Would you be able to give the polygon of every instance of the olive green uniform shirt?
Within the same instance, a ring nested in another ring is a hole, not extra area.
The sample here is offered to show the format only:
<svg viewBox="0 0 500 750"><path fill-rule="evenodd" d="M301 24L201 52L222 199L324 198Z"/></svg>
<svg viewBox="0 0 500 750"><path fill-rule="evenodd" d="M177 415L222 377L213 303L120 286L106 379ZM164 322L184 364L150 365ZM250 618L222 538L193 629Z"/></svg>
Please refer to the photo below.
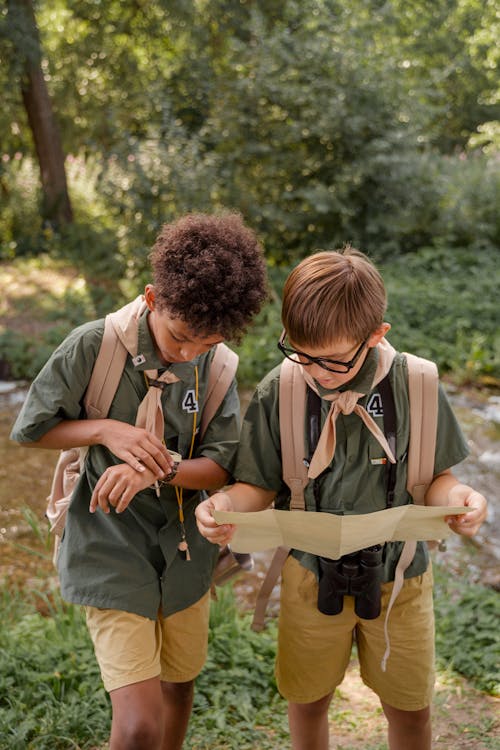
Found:
<svg viewBox="0 0 500 750"><path fill-rule="evenodd" d="M305 490L306 510L341 514L363 514L386 509L386 467L376 460L385 457L384 450L356 414L339 415L336 422L336 448L331 464L316 481L310 481ZM289 510L290 493L282 478L281 447L279 421L279 387L280 365L269 373L257 387L244 419L234 475L236 479L276 492L275 508ZM413 501L406 489L409 434L409 408L406 358L397 353L389 374L395 402L397 433L397 462L394 506L408 504ZM439 391L438 419L434 474L438 474L463 460L468 454L466 443L441 385ZM371 349L358 374L342 390L350 389L368 394L359 401L383 431L383 413L381 401L377 387L368 393L376 368L377 354L375 349ZM403 543L392 542L386 545L384 552L384 581L392 581ZM414 560L405 573L405 578L422 574L428 566L427 544L419 543ZM306 567L318 574L317 556L294 549L293 555ZM321 403L321 421L323 425L332 403L322 398ZM307 431L304 425L306 447L308 443Z"/></svg>
<svg viewBox="0 0 500 750"><path fill-rule="evenodd" d="M152 487L138 493L123 513L88 512L93 487L107 467L123 462L102 445L89 447L83 472L73 494L58 557L58 569L63 597L70 602L104 608L122 609L156 620L160 607L165 616L190 606L208 590L219 549L200 536L195 523L194 511L201 493L184 490L185 525L191 560L184 560L176 548L181 538L176 495L173 487L163 485L159 499ZM104 319L76 328L53 354L34 381L12 431L11 438L20 442L35 441L62 420L84 419L83 399L103 336ZM206 393L210 364L214 353L213 349L190 362L170 365L170 370L181 379L165 387L161 396L165 419L165 444L187 458L192 438L194 415L199 420ZM146 312L139 322L138 353L144 354L144 362L135 367L129 355L109 413L108 417L134 425L138 408L147 391L144 370L161 368L149 331ZM205 456L232 473L239 431L239 402L236 385L233 381L217 413L211 421L201 442L196 439L193 457ZM198 370L198 396L196 404L195 366Z"/></svg>

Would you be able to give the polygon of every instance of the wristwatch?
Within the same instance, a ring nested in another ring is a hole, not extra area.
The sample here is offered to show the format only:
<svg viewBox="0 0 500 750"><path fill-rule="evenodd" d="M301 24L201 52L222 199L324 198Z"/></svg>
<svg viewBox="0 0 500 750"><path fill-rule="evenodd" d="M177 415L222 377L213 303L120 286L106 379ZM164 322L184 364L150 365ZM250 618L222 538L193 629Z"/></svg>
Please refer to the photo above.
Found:
<svg viewBox="0 0 500 750"><path fill-rule="evenodd" d="M177 473L180 462L176 461L177 462L174 462L173 466L170 472L166 475L165 475L161 481L161 483L168 483L172 481L175 477Z"/></svg>

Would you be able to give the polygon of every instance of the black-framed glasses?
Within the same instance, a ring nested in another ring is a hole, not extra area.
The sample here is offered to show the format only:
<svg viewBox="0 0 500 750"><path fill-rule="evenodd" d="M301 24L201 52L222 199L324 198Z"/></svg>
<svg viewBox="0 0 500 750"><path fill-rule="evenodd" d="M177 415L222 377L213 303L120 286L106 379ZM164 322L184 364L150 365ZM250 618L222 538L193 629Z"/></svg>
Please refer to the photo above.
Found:
<svg viewBox="0 0 500 750"><path fill-rule="evenodd" d="M343 374L350 372L354 367L367 343L368 338L364 339L350 361L344 362L326 358L313 357L303 352L294 349L285 345L286 333L287 332L283 331L277 345L280 351L289 359L300 362L304 366L308 366L316 364L328 371Z"/></svg>

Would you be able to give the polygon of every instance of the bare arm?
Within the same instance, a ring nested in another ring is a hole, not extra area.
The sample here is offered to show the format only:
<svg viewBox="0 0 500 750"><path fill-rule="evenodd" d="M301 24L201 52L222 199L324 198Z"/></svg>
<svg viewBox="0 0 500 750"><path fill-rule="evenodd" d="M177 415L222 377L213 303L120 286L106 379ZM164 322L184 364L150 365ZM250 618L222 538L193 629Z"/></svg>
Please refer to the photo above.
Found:
<svg viewBox="0 0 500 750"><path fill-rule="evenodd" d="M147 469L139 473L126 464L121 464L110 467L101 475L94 489L89 508L92 514L99 506L105 513L109 513L110 505L119 513L124 511L137 493L153 485L157 479L156 475ZM209 458L202 457L183 461L179 464L177 476L168 484L192 490L215 489L224 485L229 480L229 475L225 469Z"/></svg>
<svg viewBox="0 0 500 750"><path fill-rule="evenodd" d="M210 541L215 544L223 545L228 543L234 534L235 529L234 525L217 525L212 514L214 509L219 510L230 510L241 512L259 511L267 508L272 502L276 493L257 486L241 482L237 482L228 489L224 491L216 493L206 500L199 504L196 510L196 516L198 528L201 534Z"/></svg>
<svg viewBox="0 0 500 750"><path fill-rule="evenodd" d="M93 420L64 420L51 429L35 442L25 442L22 446L30 447L56 449L66 449L75 447L96 445L100 444L105 446L115 455L128 464L137 472L142 472L148 469L158 478L168 474L171 470L173 462L164 445L152 434L145 430L121 421L110 419L95 419Z"/></svg>
<svg viewBox="0 0 500 750"><path fill-rule="evenodd" d="M454 532L466 536L472 536L477 533L487 514L487 502L483 495L467 485L460 483L450 470L441 473L434 478L426 493L425 500L425 505L464 506L474 508L471 512L457 516L450 516L447 520L450 527Z"/></svg>

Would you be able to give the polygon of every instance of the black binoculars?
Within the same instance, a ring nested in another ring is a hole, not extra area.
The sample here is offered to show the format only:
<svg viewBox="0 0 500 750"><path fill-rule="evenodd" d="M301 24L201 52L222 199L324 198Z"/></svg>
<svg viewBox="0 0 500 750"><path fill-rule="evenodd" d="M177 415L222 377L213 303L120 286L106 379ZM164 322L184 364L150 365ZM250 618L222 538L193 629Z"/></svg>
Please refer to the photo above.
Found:
<svg viewBox="0 0 500 750"><path fill-rule="evenodd" d="M374 619L379 616L381 609L381 585L383 574L382 558L383 554L383 545L377 545L346 555L336 560L323 557L318 557L320 570L318 597L318 610L327 615L337 615L343 610L343 595L350 595L355 597L354 610L357 615L364 619Z"/></svg>

